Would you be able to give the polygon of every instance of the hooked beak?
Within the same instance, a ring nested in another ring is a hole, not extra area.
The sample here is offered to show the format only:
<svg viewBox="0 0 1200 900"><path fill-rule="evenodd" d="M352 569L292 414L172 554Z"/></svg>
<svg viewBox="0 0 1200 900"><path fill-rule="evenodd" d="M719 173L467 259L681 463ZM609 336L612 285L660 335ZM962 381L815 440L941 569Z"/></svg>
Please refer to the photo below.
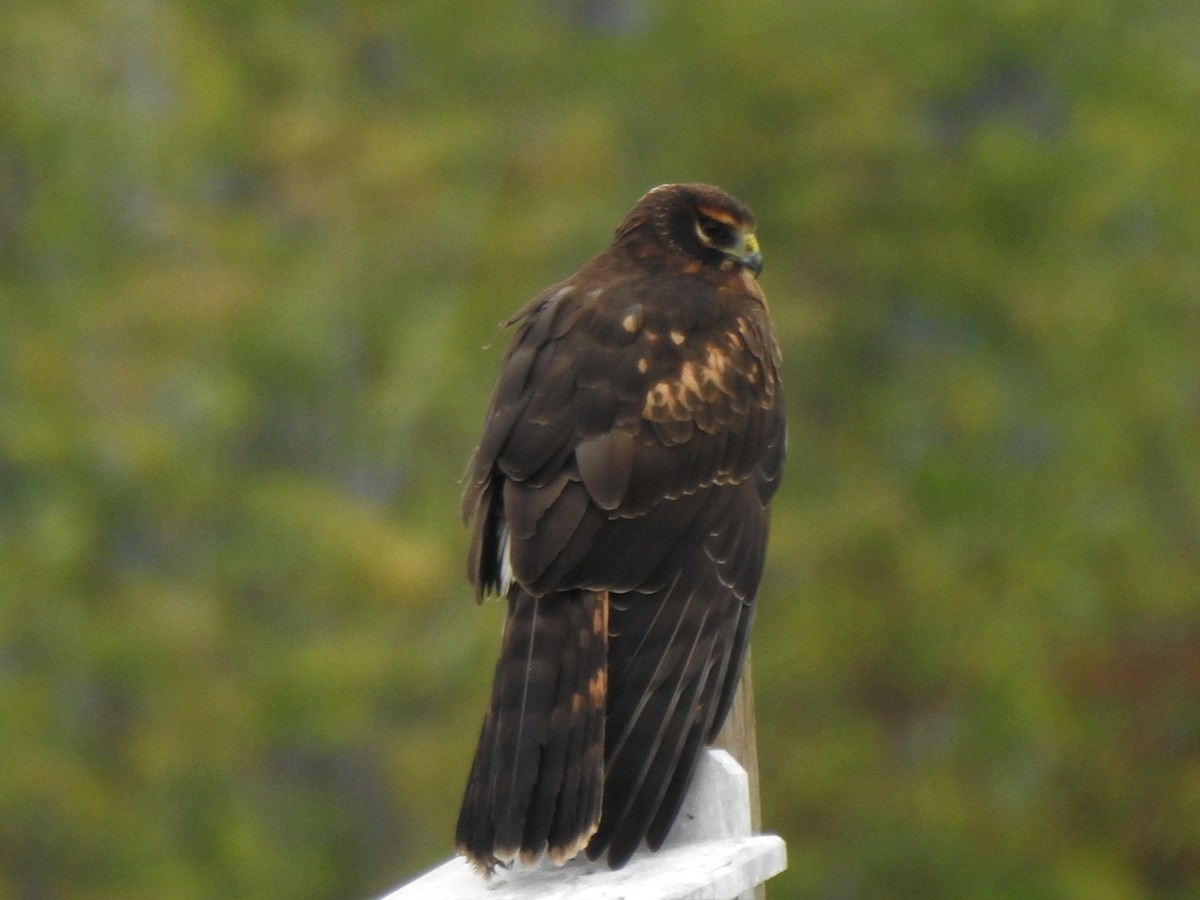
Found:
<svg viewBox="0 0 1200 900"><path fill-rule="evenodd" d="M731 250L729 255L740 264L751 271L756 277L761 273L763 266L763 258L756 235L752 233L746 233L737 247Z"/></svg>

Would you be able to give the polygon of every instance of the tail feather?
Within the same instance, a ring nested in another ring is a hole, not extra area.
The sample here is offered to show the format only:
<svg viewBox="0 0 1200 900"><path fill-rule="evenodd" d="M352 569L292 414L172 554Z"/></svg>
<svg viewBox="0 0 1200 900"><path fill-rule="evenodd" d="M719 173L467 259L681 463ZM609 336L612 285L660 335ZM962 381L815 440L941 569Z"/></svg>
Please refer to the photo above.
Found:
<svg viewBox="0 0 1200 900"><path fill-rule="evenodd" d="M610 686L607 724L608 751L603 817L587 851L591 860L604 856L614 869L625 864L644 838L651 849L660 847L680 808L700 752L714 730L725 683L737 675L729 667L740 659L740 652L732 643L745 632L732 625L739 616L740 601L727 591L712 591L703 568L684 570L660 596L618 600L613 606L613 640L610 650Z"/></svg>
<svg viewBox="0 0 1200 900"><path fill-rule="evenodd" d="M574 857L585 847L599 825L604 781L604 758L607 691L607 646L609 623L609 602L607 592L594 597L591 607L591 633L581 639L581 645L587 648L577 690L572 699L572 713L579 721L579 726L571 729L567 757L576 763L565 768L559 804L548 836L549 856L558 865Z"/></svg>
<svg viewBox="0 0 1200 900"><path fill-rule="evenodd" d="M456 838L459 851L485 873L510 864L519 855L529 863L546 853L557 863L572 858L585 846L598 825L603 777L604 710L607 687L607 593L576 591L536 598L516 587L510 595L509 611L487 711L459 817Z"/></svg>

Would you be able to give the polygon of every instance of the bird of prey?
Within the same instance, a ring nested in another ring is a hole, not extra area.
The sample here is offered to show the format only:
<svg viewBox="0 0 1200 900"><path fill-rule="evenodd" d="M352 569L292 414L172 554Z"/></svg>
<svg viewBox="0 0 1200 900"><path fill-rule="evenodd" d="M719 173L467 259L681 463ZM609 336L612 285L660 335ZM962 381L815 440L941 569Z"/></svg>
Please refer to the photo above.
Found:
<svg viewBox="0 0 1200 900"><path fill-rule="evenodd" d="M542 292L504 324L515 328L467 475L462 514L472 528L467 574L479 597L506 597L508 610L490 698L457 825L457 850L486 875L518 858L531 865L544 854L559 865L582 851L620 868L644 840L653 851L662 844L681 806L702 746L714 740L731 705L745 655L767 542L769 502L779 483L786 441L779 354L757 277L763 263L750 209L720 189L703 184L667 184L647 192L620 223L609 246L568 279Z"/></svg>

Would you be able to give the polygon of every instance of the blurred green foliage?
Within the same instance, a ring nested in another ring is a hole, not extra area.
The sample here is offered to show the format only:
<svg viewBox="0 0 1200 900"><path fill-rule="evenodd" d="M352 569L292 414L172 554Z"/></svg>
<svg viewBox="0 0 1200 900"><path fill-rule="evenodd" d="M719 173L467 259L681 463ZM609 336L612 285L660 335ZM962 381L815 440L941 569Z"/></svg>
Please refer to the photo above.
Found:
<svg viewBox="0 0 1200 900"><path fill-rule="evenodd" d="M1200 896L1200 5L1126 0L667 3L633 0L383 2L179 0L7 0L0 28L0 898L370 897L445 857L495 653L500 606L475 610L463 578L458 489L504 341L493 324L586 259L645 188L667 180L708 180L732 190L757 209L768 266L763 278L784 347L792 434L755 644L765 826L788 839L791 869L772 883L771 897L1004 897L1118 899Z"/></svg>

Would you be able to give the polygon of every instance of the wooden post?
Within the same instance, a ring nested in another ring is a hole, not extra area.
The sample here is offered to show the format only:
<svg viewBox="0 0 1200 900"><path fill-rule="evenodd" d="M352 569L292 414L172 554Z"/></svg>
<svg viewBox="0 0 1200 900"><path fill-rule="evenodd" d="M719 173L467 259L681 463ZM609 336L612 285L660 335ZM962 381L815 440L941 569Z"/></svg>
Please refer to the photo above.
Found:
<svg viewBox="0 0 1200 900"><path fill-rule="evenodd" d="M726 721L714 744L730 753L746 772L748 781L750 812L750 834L758 834L761 830L761 804L750 650L748 648L733 705ZM766 900L766 883L760 883L753 890L753 900Z"/></svg>
<svg viewBox="0 0 1200 900"><path fill-rule="evenodd" d="M752 832L758 832L761 828L761 813L759 775L750 652L747 652L735 699L727 719L713 746L727 750L746 771L749 780Z"/></svg>

